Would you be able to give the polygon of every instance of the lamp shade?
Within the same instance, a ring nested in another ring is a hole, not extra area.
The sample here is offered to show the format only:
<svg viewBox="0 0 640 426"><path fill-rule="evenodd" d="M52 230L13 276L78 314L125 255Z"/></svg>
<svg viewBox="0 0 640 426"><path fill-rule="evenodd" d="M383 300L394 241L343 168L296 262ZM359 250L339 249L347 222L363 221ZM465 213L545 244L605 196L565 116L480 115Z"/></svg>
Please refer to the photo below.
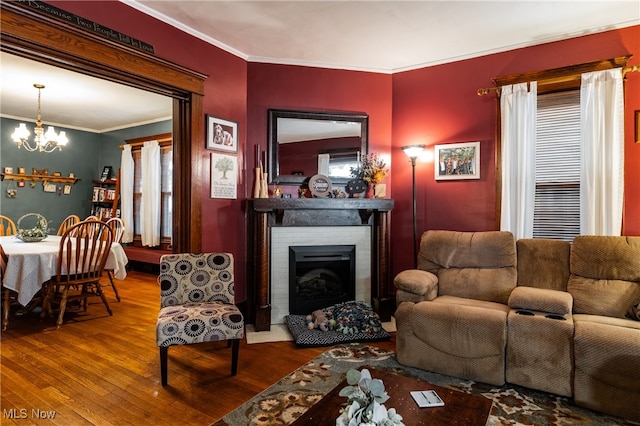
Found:
<svg viewBox="0 0 640 426"><path fill-rule="evenodd" d="M412 159L416 159L422 152L424 149L424 145L413 145L409 146L406 146L402 147L402 149L408 157Z"/></svg>

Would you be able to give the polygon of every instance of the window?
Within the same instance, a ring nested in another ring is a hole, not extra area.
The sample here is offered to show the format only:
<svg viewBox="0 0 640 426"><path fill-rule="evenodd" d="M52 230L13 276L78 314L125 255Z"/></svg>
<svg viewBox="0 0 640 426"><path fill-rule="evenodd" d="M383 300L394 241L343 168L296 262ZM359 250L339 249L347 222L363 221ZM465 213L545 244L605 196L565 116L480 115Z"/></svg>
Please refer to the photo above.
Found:
<svg viewBox="0 0 640 426"><path fill-rule="evenodd" d="M571 91L537 96L538 104L536 138L536 187L535 191L533 236L537 238L553 238L571 241L573 237L580 234L580 91Z"/></svg>
<svg viewBox="0 0 640 426"><path fill-rule="evenodd" d="M161 248L166 249L170 247L172 243L172 205L173 155L173 149L170 134L168 138L159 135L145 138L145 140L158 140L161 150L160 158L161 166L161 227L160 231L161 243ZM142 143L134 143L132 147L132 155L134 163L134 187L133 192L134 226L134 238L133 245L137 246L141 246L141 225L142 225L140 212L142 195L142 177L141 156Z"/></svg>
<svg viewBox="0 0 640 426"><path fill-rule="evenodd" d="M504 186L505 181L510 185L515 182L529 186L533 171L526 166L531 165L529 157L511 158L513 144L523 143L510 133L505 133L510 140L504 140L501 109L498 117L499 137L497 141L497 185L496 210L500 214L496 217L498 228L511 230L517 238L530 237L562 239L570 241L584 229L596 229L588 232L603 232L607 234L615 234L617 226L616 220L621 219L621 197L609 190L619 181L621 168L592 166L594 170L580 171L582 151L600 149L606 141L603 137L584 138L581 134L581 110L591 103L580 106L581 81L584 73L622 68L622 76L629 56L619 57L559 68L500 77L493 79L499 94L502 86L537 81L537 121L534 138L536 155L535 170L535 189L532 194L524 194L520 187ZM598 164L617 164L616 150L612 149L609 156L598 158ZM581 178L586 174L587 178L607 183L606 186L585 185ZM617 127L612 119L611 132L617 136ZM598 204L591 202L596 198L610 200ZM491 89L479 89L478 95L489 93ZM617 147L622 141L616 137L612 143ZM581 210L595 213L581 217ZM504 141L510 144L505 151L503 145ZM607 211L603 206L611 206L612 212ZM584 204L585 193L590 202ZM592 135L601 135L597 130ZM526 137L525 132L517 137ZM504 160L507 167L502 166Z"/></svg>

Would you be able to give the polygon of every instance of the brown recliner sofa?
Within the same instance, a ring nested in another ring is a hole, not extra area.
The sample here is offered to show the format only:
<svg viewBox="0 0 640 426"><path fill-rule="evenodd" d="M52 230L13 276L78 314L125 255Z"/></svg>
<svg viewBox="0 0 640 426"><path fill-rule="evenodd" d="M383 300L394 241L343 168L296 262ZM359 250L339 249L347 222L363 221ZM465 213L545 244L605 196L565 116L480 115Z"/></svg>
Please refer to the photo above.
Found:
<svg viewBox="0 0 640 426"><path fill-rule="evenodd" d="M575 238L573 243L546 239L523 239L516 242L511 233L498 231L478 232L428 231L422 235L417 269L404 271L395 276L397 308L395 315L397 327L397 356L400 363L444 374L499 385L508 382L565 396L572 396L578 405L640 422L640 329L640 322L625 318L625 312L640 296L640 237L615 237L581 236Z"/></svg>

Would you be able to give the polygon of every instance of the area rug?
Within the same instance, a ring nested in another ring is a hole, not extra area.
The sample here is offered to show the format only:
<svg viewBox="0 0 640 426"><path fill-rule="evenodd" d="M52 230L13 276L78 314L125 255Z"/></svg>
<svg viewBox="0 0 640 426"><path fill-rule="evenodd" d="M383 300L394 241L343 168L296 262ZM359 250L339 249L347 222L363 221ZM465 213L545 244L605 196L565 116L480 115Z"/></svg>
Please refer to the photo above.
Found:
<svg viewBox="0 0 640 426"><path fill-rule="evenodd" d="M483 396L492 400L494 404L486 425L620 425L629 426L638 424L615 417L601 415L574 405L570 399L508 384L501 387L451 377L402 366L397 362L393 351L384 350L368 344L354 343L335 346L293 372L216 422L213 426L276 425L289 425L344 379L347 370L367 366L393 373L413 377L440 386L460 391Z"/></svg>

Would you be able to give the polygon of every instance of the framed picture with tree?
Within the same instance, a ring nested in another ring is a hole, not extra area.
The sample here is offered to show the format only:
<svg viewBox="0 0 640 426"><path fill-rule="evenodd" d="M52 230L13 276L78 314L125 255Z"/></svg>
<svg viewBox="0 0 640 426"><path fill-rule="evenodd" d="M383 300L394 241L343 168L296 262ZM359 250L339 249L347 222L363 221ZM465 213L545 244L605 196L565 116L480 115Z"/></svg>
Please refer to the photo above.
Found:
<svg viewBox="0 0 640 426"><path fill-rule="evenodd" d="M237 160L235 156L225 154L211 153L211 198L228 199L237 199L238 168Z"/></svg>

